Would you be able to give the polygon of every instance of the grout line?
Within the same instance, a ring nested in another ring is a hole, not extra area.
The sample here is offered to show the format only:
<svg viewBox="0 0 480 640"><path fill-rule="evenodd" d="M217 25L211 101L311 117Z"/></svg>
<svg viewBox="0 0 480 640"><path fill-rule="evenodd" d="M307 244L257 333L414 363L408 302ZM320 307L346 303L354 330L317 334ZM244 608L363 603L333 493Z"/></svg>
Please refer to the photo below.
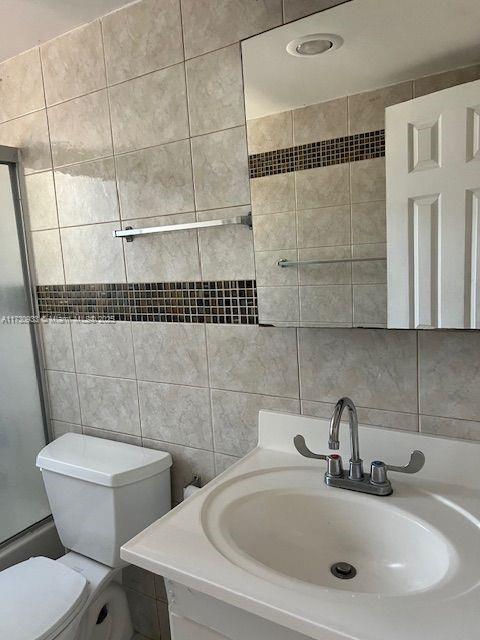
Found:
<svg viewBox="0 0 480 640"><path fill-rule="evenodd" d="M36 113L38 113L47 109L47 108L48 107L44 106L43 107L30 110L26 112L16 116L0 122L0 126L7 124L14 121ZM43 87L43 92L45 97L45 92ZM43 78L42 80L42 88L43 86ZM43 72L42 74L42 79L43 77ZM2 64L1 62L0 65Z"/></svg>

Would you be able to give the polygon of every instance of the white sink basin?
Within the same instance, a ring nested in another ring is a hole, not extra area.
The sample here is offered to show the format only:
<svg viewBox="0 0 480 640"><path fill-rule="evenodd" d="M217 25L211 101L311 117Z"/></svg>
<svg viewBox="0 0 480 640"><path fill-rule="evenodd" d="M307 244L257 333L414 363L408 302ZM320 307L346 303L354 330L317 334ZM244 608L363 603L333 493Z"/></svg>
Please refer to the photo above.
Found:
<svg viewBox="0 0 480 640"><path fill-rule="evenodd" d="M479 479L480 443L468 443L416 434L360 426L360 446L366 466L374 458L395 465L407 462L413 449L423 450L427 461L420 473L410 476L389 472L394 494L384 498L324 485L325 462L300 457L292 442L296 434L302 434L313 451L327 451L328 420L261 411L259 425L259 445L255 450L123 547L122 558L169 579L169 601L174 614L188 617L221 633L211 637L295 640L306 638L317 640L425 640L474 640L480 627L480 492ZM343 580L330 573L333 563L353 564L357 575ZM342 428L339 454L347 461L350 454L347 428Z"/></svg>
<svg viewBox="0 0 480 640"><path fill-rule="evenodd" d="M204 504L202 515L203 526L212 543L229 560L256 575L278 582L288 578L315 585L348 591L387 595L407 594L430 588L440 582L458 561L454 546L432 524L441 518L447 507L423 495L422 502L429 501L429 522L399 508L388 499L329 488L323 484L323 474L315 469L294 469L277 469L264 473L248 474L218 488ZM358 573L351 579L341 579L333 575L330 568L337 561L352 564ZM464 529L470 528L465 520Z"/></svg>

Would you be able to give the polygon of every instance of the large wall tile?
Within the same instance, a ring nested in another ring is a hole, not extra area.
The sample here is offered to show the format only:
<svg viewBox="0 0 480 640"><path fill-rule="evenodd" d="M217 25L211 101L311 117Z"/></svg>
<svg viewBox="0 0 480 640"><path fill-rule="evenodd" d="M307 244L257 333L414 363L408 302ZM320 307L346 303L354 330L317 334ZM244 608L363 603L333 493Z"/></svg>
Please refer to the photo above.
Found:
<svg viewBox="0 0 480 640"><path fill-rule="evenodd" d="M385 88L353 95L348 97L349 131L350 134L379 130L385 128L385 108L398 103L412 99L413 91L413 86L412 82L406 82Z"/></svg>
<svg viewBox="0 0 480 640"><path fill-rule="evenodd" d="M299 281L299 285L339 285L352 283L352 267L350 262L340 262L338 263L302 265L298 267ZM344 246L322 247L318 248L300 249L298 253L298 257L300 261L320 260L328 260L351 259L351 248L349 244Z"/></svg>
<svg viewBox="0 0 480 640"><path fill-rule="evenodd" d="M82 419L82 425L129 434L140 435L140 425L137 386L137 382L133 380L126 380L118 378L109 378L81 374L77 376Z"/></svg>
<svg viewBox="0 0 480 640"><path fill-rule="evenodd" d="M220 280L255 279L255 272L252 235L252 231L245 225L230 225L232 226L217 227L210 229L200 229L198 232L202 273L202 280ZM228 218L248 214L251 207L235 207L226 209L219 209L211 211L205 211L197 213L199 221Z"/></svg>
<svg viewBox="0 0 480 640"><path fill-rule="evenodd" d="M218 475L225 471L235 463L240 460L240 458L224 454L214 453L215 467L215 474Z"/></svg>
<svg viewBox="0 0 480 640"><path fill-rule="evenodd" d="M297 211L298 247L302 248L341 245L349 245L351 241L350 219L351 217L349 206L337 206L335 207L326 207L318 209L302 210Z"/></svg>
<svg viewBox="0 0 480 640"><path fill-rule="evenodd" d="M352 203L360 203L385 200L386 194L385 169L385 158L375 158L351 163L351 197Z"/></svg>
<svg viewBox="0 0 480 640"><path fill-rule="evenodd" d="M253 215L287 211L295 209L295 177L294 173L287 173L257 178L250 180L252 211Z"/></svg>
<svg viewBox="0 0 480 640"><path fill-rule="evenodd" d="M183 61L183 48L179 0L145 0L132 4L102 18L107 73L109 84L129 79Z"/></svg>
<svg viewBox="0 0 480 640"><path fill-rule="evenodd" d="M106 90L101 90L49 108L48 112L53 159L54 165L57 166L101 158L112 155L112 144L110 126L109 113Z"/></svg>
<svg viewBox="0 0 480 640"><path fill-rule="evenodd" d="M122 219L128 219L194 211L194 206L190 146L189 141L180 141L124 155L116 158L118 185Z"/></svg>
<svg viewBox="0 0 480 640"><path fill-rule="evenodd" d="M133 565L129 565L122 570L122 584L128 588L132 589L138 592L151 597L155 597L155 574L140 568Z"/></svg>
<svg viewBox="0 0 480 640"><path fill-rule="evenodd" d="M364 262L357 262L352 264L352 280L354 284L386 284L387 278L386 243L379 243L375 244L364 244L352 246L354 258L379 258L379 260Z"/></svg>
<svg viewBox="0 0 480 640"><path fill-rule="evenodd" d="M94 428L95 427L84 426L82 429L83 434L86 435L99 438L107 439L137 446L142 446L142 438L138 435L131 435L118 432L110 430Z"/></svg>
<svg viewBox="0 0 480 640"><path fill-rule="evenodd" d="M294 399L226 391L212 389L212 407L215 451L239 457L243 456L256 446L258 438L258 413L261 409L299 413L300 409L298 400Z"/></svg>
<svg viewBox="0 0 480 640"><path fill-rule="evenodd" d="M189 446L212 450L213 447L209 390L203 388L139 381L139 390L142 433L143 437Z"/></svg>
<svg viewBox="0 0 480 640"><path fill-rule="evenodd" d="M147 638L153 640L158 640L160 637L160 630L155 599L144 595L130 589L126 589L128 604L134 628Z"/></svg>
<svg viewBox="0 0 480 640"><path fill-rule="evenodd" d="M208 387L205 329L203 325L197 325L178 323L138 323L133 323L134 345L138 379L143 380Z"/></svg>
<svg viewBox="0 0 480 640"><path fill-rule="evenodd" d="M72 323L72 334L75 353L76 371L80 373L127 378L135 378L135 368L131 327L129 322L104 323L100 322L95 323L76 321Z"/></svg>
<svg viewBox="0 0 480 640"><path fill-rule="evenodd" d="M282 0L182 0L182 10L186 57L190 58L220 48L279 25L282 23Z"/></svg>
<svg viewBox="0 0 480 640"><path fill-rule="evenodd" d="M248 165L245 135L245 128L243 126L198 137L192 139L192 150L194 175L195 197L197 209L210 209L245 204L250 201L250 194L248 174Z"/></svg>
<svg viewBox="0 0 480 640"><path fill-rule="evenodd" d="M61 227L112 221L119 219L119 209L116 188L114 163L113 158L101 160L64 167L55 171L55 180L58 210L59 223Z"/></svg>
<svg viewBox="0 0 480 640"><path fill-rule="evenodd" d="M46 371L47 379L51 417L55 420L77 424L81 424L76 376L74 373L55 371Z"/></svg>
<svg viewBox="0 0 480 640"><path fill-rule="evenodd" d="M143 282L196 281L201 280L197 235L196 230L180 230L138 238L124 247L128 281L133 282ZM195 221L195 213L158 217L129 221L129 225L141 228L187 223Z"/></svg>
<svg viewBox="0 0 480 640"><path fill-rule="evenodd" d="M215 388L298 398L298 383L296 335L294 329L264 328L249 326L230 326L207 325L207 336L210 368L211 386Z"/></svg>
<svg viewBox="0 0 480 640"><path fill-rule="evenodd" d="M172 480L172 501L174 506L183 500L183 488L189 484L192 480L195 474L201 477L202 486L211 480L215 475L214 456L213 452L155 440L144 438L142 444L146 447L167 452L172 456L173 464L171 468Z"/></svg>
<svg viewBox="0 0 480 640"><path fill-rule="evenodd" d="M171 640L170 625L169 611L168 604L157 599L156 605L157 607L157 613L159 621L160 631L160 638L163 638L163 640Z"/></svg>
<svg viewBox="0 0 480 640"><path fill-rule="evenodd" d="M73 30L59 37L49 41L41 47L41 53L47 104L50 105L101 89L106 86L106 80L100 21L96 21Z"/></svg>
<svg viewBox="0 0 480 640"><path fill-rule="evenodd" d="M420 415L420 429L421 433L436 435L444 437L457 438L468 440L480 441L480 421L463 420L451 418L446 418L424 415Z"/></svg>
<svg viewBox="0 0 480 640"><path fill-rule="evenodd" d="M350 284L345 285L339 284L333 285L311 286L299 286L300 312L300 322L313 323L317 322L327 325L331 324L336 325L351 325L352 321L352 297Z"/></svg>
<svg viewBox="0 0 480 640"><path fill-rule="evenodd" d="M355 284L353 287L353 318L355 326L386 326L387 322L387 285L379 283L377 284Z"/></svg>
<svg viewBox="0 0 480 640"><path fill-rule="evenodd" d="M418 431L418 415L415 413L405 413L366 408L357 406L357 410L359 423L369 425L408 431ZM334 407L334 403L319 402L306 400L301 400L302 414L317 417L330 419L333 413Z"/></svg>
<svg viewBox="0 0 480 640"><path fill-rule="evenodd" d="M255 245L255 250L259 251L289 249L295 249L297 245L296 222L296 213L293 211L269 215L256 215L253 220L253 225Z"/></svg>
<svg viewBox="0 0 480 640"><path fill-rule="evenodd" d="M296 188L297 194L297 207L300 209L310 209L329 206L346 204L350 202L349 167L348 163L300 171L295 173Z"/></svg>
<svg viewBox="0 0 480 640"><path fill-rule="evenodd" d="M262 153L274 150L287 148L293 146L293 116L291 111L287 111L258 118L247 121L247 134L248 150L249 154L255 154Z"/></svg>
<svg viewBox="0 0 480 640"><path fill-rule="evenodd" d="M66 283L71 284L118 282L125 282L125 272L124 259L121 239L112 237L113 230L119 227L118 222L66 228L61 229L61 233Z"/></svg>
<svg viewBox="0 0 480 640"><path fill-rule="evenodd" d="M346 136L348 130L347 107L347 98L341 98L313 105L302 108L293 110L294 145L300 145L307 144L313 142Z"/></svg>
<svg viewBox="0 0 480 640"><path fill-rule="evenodd" d="M157 600L167 603L168 599L167 597L165 581L163 577L155 574L155 593Z"/></svg>
<svg viewBox="0 0 480 640"><path fill-rule="evenodd" d="M350 0L283 0L284 6L284 21L289 22L317 12L342 4Z"/></svg>
<svg viewBox="0 0 480 640"><path fill-rule="evenodd" d="M42 110L11 120L0 125L0 145L16 147L21 149L22 161L25 174L50 169L52 165L46 112L43 108Z"/></svg>
<svg viewBox="0 0 480 640"><path fill-rule="evenodd" d="M53 420L51 422L51 426L54 438L58 438L67 433L82 433L82 429L81 425L80 425Z"/></svg>
<svg viewBox="0 0 480 640"><path fill-rule="evenodd" d="M189 134L184 64L182 63L109 88L113 138L115 153L121 153L187 138Z"/></svg>
<svg viewBox="0 0 480 640"><path fill-rule="evenodd" d="M34 267L37 285L63 284L65 280L62 259L62 251L60 241L60 237L58 229L38 231L31 233L31 240L34 262Z"/></svg>
<svg viewBox="0 0 480 640"><path fill-rule="evenodd" d="M370 243L386 243L386 208L385 201L378 201L352 205L352 241L355 244Z"/></svg>
<svg viewBox="0 0 480 640"><path fill-rule="evenodd" d="M278 323L290 324L292 326L297 326L300 318L299 303L299 296L298 287L294 286L274 286L268 287L257 286L258 310L259 319L262 324L274 324L278 326L283 326Z"/></svg>
<svg viewBox="0 0 480 640"><path fill-rule="evenodd" d="M336 402L341 396L348 395L361 406L372 408L416 413L417 408L416 359L416 332L378 330L372 329L299 329L299 350L301 395L303 399Z"/></svg>
<svg viewBox="0 0 480 640"><path fill-rule="evenodd" d="M419 389L420 413L430 415L457 418L462 418L468 420L480 420L480 332L463 332L419 331Z"/></svg>
<svg viewBox="0 0 480 640"><path fill-rule="evenodd" d="M195 136L241 125L245 123L242 69L239 44L228 47L190 60L186 64L191 134Z"/></svg>
<svg viewBox="0 0 480 640"><path fill-rule="evenodd" d="M45 364L47 369L52 369L69 372L74 372L75 368L70 325L70 321L63 321L51 319L42 323L42 333Z"/></svg>
<svg viewBox="0 0 480 640"><path fill-rule="evenodd" d="M298 274L297 267L293 267L285 268L279 267L278 262L284 259L293 261L297 260L297 250L276 250L274 251L265 251L255 252L256 274L257 286L293 286L298 283Z"/></svg>
<svg viewBox="0 0 480 640"><path fill-rule="evenodd" d="M466 67L420 78L414 81L414 97L418 97L465 83L471 82L480 79L480 63Z"/></svg>
<svg viewBox="0 0 480 640"><path fill-rule="evenodd" d="M0 123L45 107L40 59L38 48L34 48L0 64Z"/></svg>
<svg viewBox="0 0 480 640"><path fill-rule="evenodd" d="M55 200L55 191L52 171L48 171L29 175L25 177L25 183L27 198L27 208L28 223L30 230L52 229L58 226L56 201Z"/></svg>

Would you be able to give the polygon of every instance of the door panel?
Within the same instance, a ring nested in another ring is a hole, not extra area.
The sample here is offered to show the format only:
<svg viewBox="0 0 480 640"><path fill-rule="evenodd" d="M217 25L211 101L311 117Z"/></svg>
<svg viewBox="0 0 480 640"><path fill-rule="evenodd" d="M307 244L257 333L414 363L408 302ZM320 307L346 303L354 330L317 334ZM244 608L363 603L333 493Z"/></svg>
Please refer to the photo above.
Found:
<svg viewBox="0 0 480 640"><path fill-rule="evenodd" d="M478 225L477 221L480 184L480 81L475 81L386 108L387 249L388 281L388 328L480 328L480 319L478 311Z"/></svg>

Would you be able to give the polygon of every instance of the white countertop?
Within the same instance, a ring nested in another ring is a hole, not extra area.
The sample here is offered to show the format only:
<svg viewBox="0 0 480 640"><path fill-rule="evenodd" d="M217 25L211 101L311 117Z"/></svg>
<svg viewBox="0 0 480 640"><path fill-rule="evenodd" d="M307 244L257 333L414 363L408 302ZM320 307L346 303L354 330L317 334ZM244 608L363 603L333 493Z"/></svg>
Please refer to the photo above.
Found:
<svg viewBox="0 0 480 640"><path fill-rule="evenodd" d="M461 571L453 580L440 582L433 588L405 595L388 596L334 589L292 581L271 581L249 572L233 563L218 551L209 538L202 523L202 509L209 496L225 483L245 474L268 469L308 467L318 470L318 483L323 482L324 462L302 458L293 448L293 436L302 433L310 448L327 454L328 420L262 411L259 418L259 444L253 451L179 506L123 546L121 556L126 561L312 638L323 640L346 638L357 640L473 640L478 637L480 626L480 577L475 570L463 586ZM452 508L457 517L466 517L474 532L478 531L478 547L464 548L462 562L471 555L472 561L480 557L480 493L479 489L480 443L469 443L423 435L360 426L361 453L366 465L375 458L393 464L407 464L412 448L422 449L426 457L425 468L419 473L410 477L391 473L394 494L386 498L368 497L372 500L387 500L396 507L408 511L415 500L417 512L422 506L420 502L426 496ZM342 424L340 431L340 453L346 460L349 456L347 427Z"/></svg>

